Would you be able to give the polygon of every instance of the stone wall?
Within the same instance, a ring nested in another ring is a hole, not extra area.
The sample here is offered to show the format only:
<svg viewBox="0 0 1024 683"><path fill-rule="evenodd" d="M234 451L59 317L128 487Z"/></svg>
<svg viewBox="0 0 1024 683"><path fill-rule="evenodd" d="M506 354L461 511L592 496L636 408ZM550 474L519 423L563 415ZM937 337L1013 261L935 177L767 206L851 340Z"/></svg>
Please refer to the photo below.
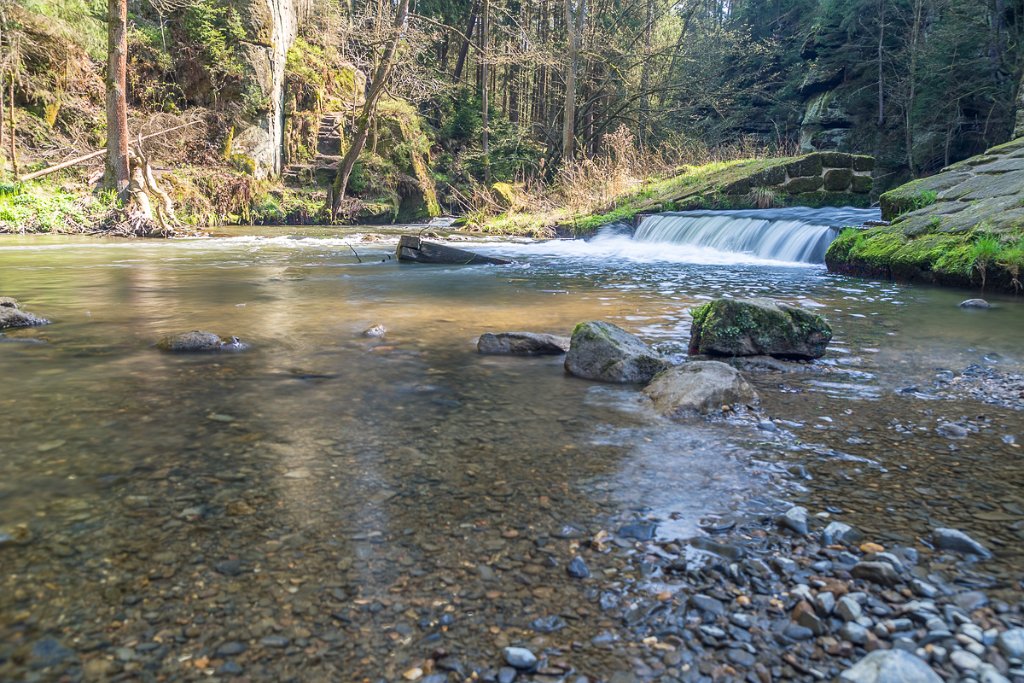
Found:
<svg viewBox="0 0 1024 683"><path fill-rule="evenodd" d="M872 174L875 163L874 157L834 152L819 152L806 155L776 166L759 171L739 180L733 182L723 188L723 194L730 197L748 196L760 189L772 190L788 197L795 203L800 203L801 196L813 204L819 204L822 198L835 195L854 195L866 198L870 196L873 186Z"/></svg>

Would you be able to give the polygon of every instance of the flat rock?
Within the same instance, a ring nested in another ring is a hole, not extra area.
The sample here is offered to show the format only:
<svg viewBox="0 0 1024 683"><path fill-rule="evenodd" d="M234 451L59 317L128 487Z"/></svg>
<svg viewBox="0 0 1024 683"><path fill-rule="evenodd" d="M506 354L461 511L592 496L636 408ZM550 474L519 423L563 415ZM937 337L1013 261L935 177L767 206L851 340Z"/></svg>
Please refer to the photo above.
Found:
<svg viewBox="0 0 1024 683"><path fill-rule="evenodd" d="M581 378L613 383L646 383L669 365L662 357L641 340L615 325L604 321L592 321L578 324L574 330L564 365L567 372Z"/></svg>
<svg viewBox="0 0 1024 683"><path fill-rule="evenodd" d="M479 265L483 264L506 265L512 262L504 259L485 256L461 249L423 240L419 236L407 235L401 235L397 250L397 257L399 261L421 263L455 265Z"/></svg>
<svg viewBox="0 0 1024 683"><path fill-rule="evenodd" d="M726 406L734 410L742 410L755 407L759 402L758 394L736 369L724 363L716 361L692 361L669 369L657 375L651 383L644 389L644 393L653 401L655 409L661 414L674 419L697 415L721 414Z"/></svg>
<svg viewBox="0 0 1024 683"><path fill-rule="evenodd" d="M199 353L242 350L247 347L236 337L223 338L212 332L194 330L189 332L165 337L157 343L157 348L165 352L180 353Z"/></svg>
<svg viewBox="0 0 1024 683"><path fill-rule="evenodd" d="M869 654L841 674L839 680L845 683L942 683L942 679L926 662L912 654L902 650L893 649L891 650L877 650Z"/></svg>
<svg viewBox="0 0 1024 683"><path fill-rule="evenodd" d="M523 356L546 355L559 355L564 354L570 349L570 339L567 337L541 333L519 332L509 332L507 333L486 333L480 336L477 345L478 352L482 354L495 355L518 355Z"/></svg>

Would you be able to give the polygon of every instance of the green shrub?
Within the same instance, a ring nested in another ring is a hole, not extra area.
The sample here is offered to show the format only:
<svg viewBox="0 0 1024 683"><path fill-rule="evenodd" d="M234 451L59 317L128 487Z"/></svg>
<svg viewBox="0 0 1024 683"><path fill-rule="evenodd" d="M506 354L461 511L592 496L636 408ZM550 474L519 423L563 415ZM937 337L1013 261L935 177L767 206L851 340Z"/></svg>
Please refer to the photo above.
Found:
<svg viewBox="0 0 1024 683"><path fill-rule="evenodd" d="M982 235L977 237L970 250L972 269L978 271L981 278L981 285L983 291L986 284L988 269L995 264L1001 253L1002 247L998 238L990 235Z"/></svg>

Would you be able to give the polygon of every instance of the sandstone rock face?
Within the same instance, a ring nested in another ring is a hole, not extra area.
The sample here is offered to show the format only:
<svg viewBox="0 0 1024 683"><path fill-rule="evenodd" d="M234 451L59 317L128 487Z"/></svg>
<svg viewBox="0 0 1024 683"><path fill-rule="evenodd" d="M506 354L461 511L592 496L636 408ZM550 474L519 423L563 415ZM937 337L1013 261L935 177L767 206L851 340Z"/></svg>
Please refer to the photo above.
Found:
<svg viewBox="0 0 1024 683"><path fill-rule="evenodd" d="M282 169L285 114L284 92L286 56L297 35L298 21L298 0L235 0L248 39L241 46L247 69L245 91L250 99L261 104L251 125L240 129L233 140L232 154L242 156L250 163L254 175L259 178L280 174Z"/></svg>
<svg viewBox="0 0 1024 683"><path fill-rule="evenodd" d="M779 358L803 360L821 358L832 337L832 330L823 317L793 306L767 299L717 299L694 310L689 351L691 355L738 356L771 355Z"/></svg>
<svg viewBox="0 0 1024 683"><path fill-rule="evenodd" d="M478 350L481 354L494 355L518 355L523 356L546 355L560 355L566 353L570 346L570 338L548 334L541 334L526 332L510 332L497 334L487 333L480 336L477 346Z"/></svg>
<svg viewBox="0 0 1024 683"><path fill-rule="evenodd" d="M643 391L652 400L657 411L670 418L683 418L695 415L721 414L724 405L736 409L752 407L758 403L758 394L738 371L724 363L716 361L691 361L660 373Z"/></svg>
<svg viewBox="0 0 1024 683"><path fill-rule="evenodd" d="M641 340L613 324L601 321L592 321L578 324L573 332L569 349L565 361L565 369L572 375L586 379L615 383L646 383L668 366L667 362Z"/></svg>

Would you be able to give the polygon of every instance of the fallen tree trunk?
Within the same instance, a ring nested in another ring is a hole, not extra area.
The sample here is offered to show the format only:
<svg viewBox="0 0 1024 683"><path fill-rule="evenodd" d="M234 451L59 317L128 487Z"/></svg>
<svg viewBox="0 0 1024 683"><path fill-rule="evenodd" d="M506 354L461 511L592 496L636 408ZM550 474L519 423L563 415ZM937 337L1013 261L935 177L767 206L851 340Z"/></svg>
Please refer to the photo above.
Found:
<svg viewBox="0 0 1024 683"><path fill-rule="evenodd" d="M410 235L402 235L397 250L398 261L455 265L476 265L483 264L506 265L512 262L503 259L484 256L468 251L435 243L423 241L418 236Z"/></svg>
<svg viewBox="0 0 1024 683"><path fill-rule="evenodd" d="M28 174L22 175L18 180L25 181L32 180L94 159L100 158L107 154L107 149L102 149L80 156ZM163 135L194 124L189 122L161 131L140 137L139 142Z"/></svg>

